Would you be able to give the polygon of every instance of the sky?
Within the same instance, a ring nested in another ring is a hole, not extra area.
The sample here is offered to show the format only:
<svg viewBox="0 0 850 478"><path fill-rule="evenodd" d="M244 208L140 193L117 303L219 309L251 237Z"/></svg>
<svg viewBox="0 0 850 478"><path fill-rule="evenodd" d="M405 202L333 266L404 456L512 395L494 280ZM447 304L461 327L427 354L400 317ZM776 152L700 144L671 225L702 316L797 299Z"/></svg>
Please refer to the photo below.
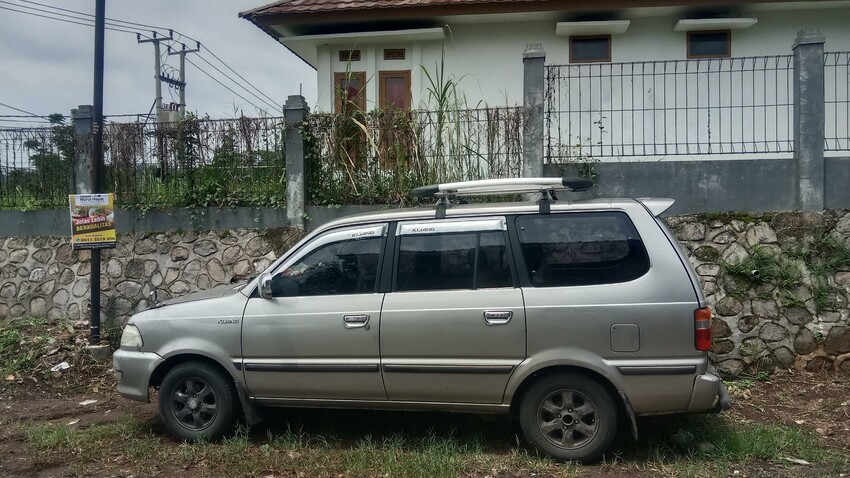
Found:
<svg viewBox="0 0 850 478"><path fill-rule="evenodd" d="M193 53L186 57L245 98L239 98L187 62L187 110L215 118L259 115L258 105L272 115L280 115L280 107L288 95L302 93L311 106L316 99L316 75L314 70L250 22L237 16L239 12L267 4L270 0L106 0L106 18L171 28L202 42L202 57L239 82L235 85ZM49 15L32 9L52 11L60 15L77 15L53 10L42 5L53 6L94 15L96 0L0 0L0 102L39 115L55 113L69 114L72 107L93 102L94 28L42 18L9 10L23 10L40 15ZM154 47L150 43L138 44L135 35L106 30L105 46L104 115L148 113L155 98ZM21 113L0 105L0 127L25 126L23 118L8 118ZM210 50L261 91L254 90L212 56ZM178 92L163 85L163 102L177 101ZM168 57L165 70L177 75L179 56ZM262 100L277 106L277 111L241 87L250 88ZM124 25L129 30L137 29L149 32L149 28ZM194 48L195 42L186 40L187 47Z"/></svg>

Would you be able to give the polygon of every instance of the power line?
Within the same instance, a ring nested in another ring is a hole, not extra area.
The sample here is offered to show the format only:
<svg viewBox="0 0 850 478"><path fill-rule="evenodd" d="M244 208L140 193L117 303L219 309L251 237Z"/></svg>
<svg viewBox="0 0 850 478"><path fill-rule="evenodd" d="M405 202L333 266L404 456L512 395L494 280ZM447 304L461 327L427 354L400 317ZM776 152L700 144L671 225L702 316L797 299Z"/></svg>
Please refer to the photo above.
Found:
<svg viewBox="0 0 850 478"><path fill-rule="evenodd" d="M207 76L232 93L254 107L262 112L263 108L261 108L233 90L206 71L199 67L198 65L187 58L186 61L192 65Z"/></svg>
<svg viewBox="0 0 850 478"><path fill-rule="evenodd" d="M18 10L0 5L1 9L48 19L85 26L93 27L93 15L88 13L54 6L29 0L18 0L21 2L51 9L57 11L52 11L14 3L4 0L0 0L1 3L25 10ZM272 98L257 87L212 51L205 47L208 53L241 80L244 84L234 79L201 55L199 57L222 76L258 100L275 110L279 109L279 104ZM185 38L200 43L191 36L164 27L110 18L106 29L113 31L139 35L147 39L151 38L134 27L120 24L132 25L177 33L180 39ZM256 108L257 106L227 86L207 72L203 70L194 63L189 62L232 93L244 100ZM262 97L244 85L246 84L257 91ZM76 16L67 15L68 13L84 17L80 18Z"/></svg>
<svg viewBox="0 0 850 478"><path fill-rule="evenodd" d="M28 120L22 119L0 119L0 122L21 123L49 123L49 121L44 119L32 119Z"/></svg>
<svg viewBox="0 0 850 478"><path fill-rule="evenodd" d="M199 58L206 63L220 74L229 80L236 84L240 83L229 76L202 56L198 54L198 58ZM246 89L246 91L256 98L270 107L275 111L278 107L270 97L271 102L267 101L261 97L251 91Z"/></svg>
<svg viewBox="0 0 850 478"><path fill-rule="evenodd" d="M214 58L222 64L229 70L263 96L274 104L278 104L275 100L266 94L234 69L227 63L215 54L210 48L205 45L204 47L207 53L208 53ZM185 38L200 43L193 38L176 31L174 32L178 34L178 40L181 38ZM248 89L243 87L246 91L250 91Z"/></svg>
<svg viewBox="0 0 850 478"><path fill-rule="evenodd" d="M204 46L207 52L230 71L261 95L273 104L277 105L277 102L253 84L212 51L209 47ZM178 42L183 38L193 41L200 44L200 41L188 35L169 28L153 25L127 21L111 18L107 18L108 21L172 32L178 34ZM88 17L94 16L88 13L53 6L29 0L18 0L25 3L36 5ZM240 85L243 89L262 101L265 101L247 88L230 78L229 79L235 83ZM218 70L223 76L224 73ZM207 61L208 64L212 65Z"/></svg>
<svg viewBox="0 0 850 478"><path fill-rule="evenodd" d="M27 114L34 117L46 118L46 116L41 116L19 108L0 102L0 106L3 106L10 109L23 113Z"/></svg>
<svg viewBox="0 0 850 478"><path fill-rule="evenodd" d="M65 18L59 18L26 11L18 10L0 5L0 9L19 13L43 18L90 27L94 27L94 24L80 22ZM107 30L132 34L136 34L139 32L110 27L106 27ZM23 7L16 5L19 8L26 8L28 7ZM9 3L7 2L0 2L1 3Z"/></svg>
<svg viewBox="0 0 850 478"><path fill-rule="evenodd" d="M29 0L18 0L22 2L52 9L90 17L94 17L94 15L89 13L72 10L36 2ZM168 31L168 28L145 24L116 19L107 17L106 20L112 22L149 28Z"/></svg>

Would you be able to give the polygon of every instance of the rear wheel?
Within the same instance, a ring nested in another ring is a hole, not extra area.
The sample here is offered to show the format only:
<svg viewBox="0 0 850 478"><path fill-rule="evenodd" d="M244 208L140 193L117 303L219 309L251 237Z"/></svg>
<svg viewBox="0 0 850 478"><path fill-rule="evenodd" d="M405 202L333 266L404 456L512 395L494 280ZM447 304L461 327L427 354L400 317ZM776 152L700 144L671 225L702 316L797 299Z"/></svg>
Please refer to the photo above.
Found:
<svg viewBox="0 0 850 478"><path fill-rule="evenodd" d="M534 383L522 399L519 413L520 425L527 440L539 451L559 460L573 460L588 463L600 460L610 447L616 435L618 420L616 408L612 397L597 381L581 375L573 374L559 374L545 377Z"/></svg>
<svg viewBox="0 0 850 478"><path fill-rule="evenodd" d="M221 370L206 363L193 361L180 364L167 373L160 386L159 403L160 415L168 430L173 434L185 440L196 440L201 439L216 440L232 430L237 416L237 396L231 377Z"/></svg>

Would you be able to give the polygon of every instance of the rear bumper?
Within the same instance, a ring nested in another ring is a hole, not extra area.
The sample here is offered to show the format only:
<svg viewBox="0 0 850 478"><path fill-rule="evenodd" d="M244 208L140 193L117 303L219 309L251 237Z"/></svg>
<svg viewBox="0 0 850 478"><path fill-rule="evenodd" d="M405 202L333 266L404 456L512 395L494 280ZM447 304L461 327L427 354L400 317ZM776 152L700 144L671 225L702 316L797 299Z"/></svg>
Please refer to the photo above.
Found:
<svg viewBox="0 0 850 478"><path fill-rule="evenodd" d="M134 351L119 349L113 355L113 367L116 375L118 391L120 395L133 400L145 402L149 402L149 391L150 377L157 366L165 360L156 353Z"/></svg>
<svg viewBox="0 0 850 478"><path fill-rule="evenodd" d="M701 412L712 411L717 412L731 408L731 400L725 386L713 367L710 367L707 373L697 376L694 382L694 387L687 411L690 412Z"/></svg>

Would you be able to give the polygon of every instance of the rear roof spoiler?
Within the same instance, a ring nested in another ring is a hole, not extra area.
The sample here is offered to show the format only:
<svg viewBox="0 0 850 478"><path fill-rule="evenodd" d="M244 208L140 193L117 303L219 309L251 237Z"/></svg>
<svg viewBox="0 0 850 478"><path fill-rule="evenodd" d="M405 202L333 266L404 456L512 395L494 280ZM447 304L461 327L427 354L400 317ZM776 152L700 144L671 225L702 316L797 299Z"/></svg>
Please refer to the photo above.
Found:
<svg viewBox="0 0 850 478"><path fill-rule="evenodd" d="M675 200L670 198L654 198L646 197L644 198L637 198L636 200L643 204L654 216L659 216L670 208L675 202Z"/></svg>

